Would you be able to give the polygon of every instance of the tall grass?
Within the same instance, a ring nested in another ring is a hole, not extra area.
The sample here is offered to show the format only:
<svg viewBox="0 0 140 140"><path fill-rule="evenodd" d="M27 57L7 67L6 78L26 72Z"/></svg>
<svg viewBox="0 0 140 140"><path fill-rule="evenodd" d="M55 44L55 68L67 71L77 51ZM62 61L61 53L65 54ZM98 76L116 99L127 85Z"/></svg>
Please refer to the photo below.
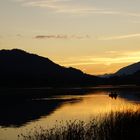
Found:
<svg viewBox="0 0 140 140"><path fill-rule="evenodd" d="M21 134L19 137L19 139L26 140L130 140L140 140L140 111L136 111L128 110L130 111L120 112L111 112L105 115L104 117L93 119L87 123L82 121L72 121L74 122L68 121L64 126L62 122L61 124L57 126L54 126L54 128L50 129L47 130L40 127L34 131L30 132L28 132L25 134Z"/></svg>

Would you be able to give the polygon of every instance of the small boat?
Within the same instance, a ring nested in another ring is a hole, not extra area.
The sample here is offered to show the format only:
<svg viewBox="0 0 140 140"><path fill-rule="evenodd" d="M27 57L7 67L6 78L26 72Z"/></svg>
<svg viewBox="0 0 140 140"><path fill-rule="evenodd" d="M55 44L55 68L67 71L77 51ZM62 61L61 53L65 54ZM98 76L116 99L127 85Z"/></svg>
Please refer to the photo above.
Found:
<svg viewBox="0 0 140 140"><path fill-rule="evenodd" d="M111 92L110 94L109 92L109 97L116 99L118 95L116 92Z"/></svg>

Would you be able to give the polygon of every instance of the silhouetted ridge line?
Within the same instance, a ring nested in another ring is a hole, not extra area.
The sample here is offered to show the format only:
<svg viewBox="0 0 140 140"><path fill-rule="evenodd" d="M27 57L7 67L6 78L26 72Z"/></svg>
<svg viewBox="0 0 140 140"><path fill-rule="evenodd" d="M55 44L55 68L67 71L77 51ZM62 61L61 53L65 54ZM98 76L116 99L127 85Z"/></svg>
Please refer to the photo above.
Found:
<svg viewBox="0 0 140 140"><path fill-rule="evenodd" d="M122 85L133 85L131 84L136 85L140 85L140 62L139 62L132 64L122 68L115 73L109 76L111 77L107 78L107 82L105 82L111 84L115 85L113 84Z"/></svg>
<svg viewBox="0 0 140 140"><path fill-rule="evenodd" d="M125 75L129 75L133 74L138 71L140 71L140 62L139 62L132 64L122 68L115 73L115 75L120 76Z"/></svg>
<svg viewBox="0 0 140 140"><path fill-rule="evenodd" d="M75 86L79 85L80 86L89 85L93 85L97 84L100 79L98 77L86 74L79 70L71 67L69 68L64 67L59 65L55 63L49 59L35 54L28 53L25 51L18 49L14 49L10 50L1 50L0 53L0 75L1 77L0 86Z"/></svg>

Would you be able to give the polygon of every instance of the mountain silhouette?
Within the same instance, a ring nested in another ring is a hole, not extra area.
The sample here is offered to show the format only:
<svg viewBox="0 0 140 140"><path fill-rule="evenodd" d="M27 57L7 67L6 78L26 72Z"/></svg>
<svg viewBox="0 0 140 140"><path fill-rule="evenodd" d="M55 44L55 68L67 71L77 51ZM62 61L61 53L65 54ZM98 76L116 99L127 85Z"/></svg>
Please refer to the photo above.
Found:
<svg viewBox="0 0 140 140"><path fill-rule="evenodd" d="M0 86L59 86L72 85L70 86L77 85L81 86L86 85L94 85L98 83L100 79L98 77L86 74L79 70L71 67L69 68L64 67L57 64L53 62L47 58L42 57L35 54L28 53L22 50L17 49L13 49L11 50L0 50L0 75L1 79L0 82Z"/></svg>
<svg viewBox="0 0 140 140"><path fill-rule="evenodd" d="M127 75L131 75L137 72L138 71L140 71L140 62L139 62L132 64L122 68L115 73L114 75L118 76Z"/></svg>
<svg viewBox="0 0 140 140"><path fill-rule="evenodd" d="M140 70L136 72L135 72L132 74L128 73L130 74L125 73L127 74L119 75L113 75L110 77L106 79L106 83L114 85L114 84L117 85L115 84L120 85L133 85L131 84L136 85L140 85Z"/></svg>
<svg viewBox="0 0 140 140"><path fill-rule="evenodd" d="M136 85L140 85L140 62L139 62L132 64L122 68L116 72L111 74L107 74L101 75L98 76L102 78L102 84L106 85L110 84L108 85L112 84L110 85L128 85L132 84Z"/></svg>
<svg viewBox="0 0 140 140"><path fill-rule="evenodd" d="M118 84L140 84L140 62L136 63L133 64L120 69L115 73L108 76L106 76L100 77L91 75L84 73L80 70L71 67L67 68L59 65L47 58L33 54L27 52L19 49L13 49L11 50L0 50L0 78L1 76L0 85L2 87L43 87L41 86L50 87L55 87L76 86L94 86L98 84L104 84L102 85L113 84L111 85Z"/></svg>

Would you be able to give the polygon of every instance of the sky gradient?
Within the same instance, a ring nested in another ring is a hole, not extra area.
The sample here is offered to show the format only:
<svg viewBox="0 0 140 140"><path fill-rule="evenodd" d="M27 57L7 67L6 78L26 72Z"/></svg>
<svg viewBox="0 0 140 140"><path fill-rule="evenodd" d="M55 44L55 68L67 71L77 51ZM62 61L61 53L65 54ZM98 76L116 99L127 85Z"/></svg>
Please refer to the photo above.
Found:
<svg viewBox="0 0 140 140"><path fill-rule="evenodd" d="M22 49L29 52L36 53L42 56L47 57L59 64L67 67L71 66L77 68L78 68L87 73L94 74L112 73L116 71L120 68L129 64L140 61L140 0L0 0L0 49L8 49L17 48Z"/></svg>

